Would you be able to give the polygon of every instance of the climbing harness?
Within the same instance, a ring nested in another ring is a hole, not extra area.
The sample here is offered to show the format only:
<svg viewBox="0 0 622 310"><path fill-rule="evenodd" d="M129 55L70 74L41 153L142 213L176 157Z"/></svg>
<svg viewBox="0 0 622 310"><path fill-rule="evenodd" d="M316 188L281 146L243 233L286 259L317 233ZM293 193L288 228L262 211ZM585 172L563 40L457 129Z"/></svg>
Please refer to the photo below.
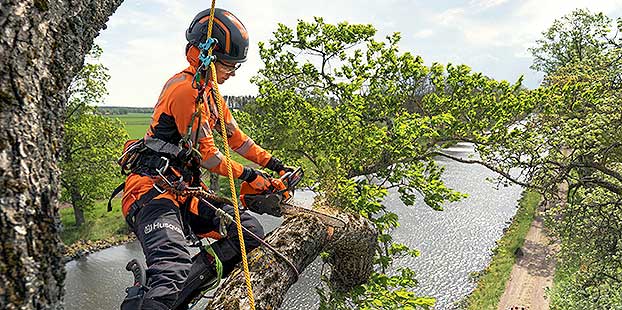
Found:
<svg viewBox="0 0 622 310"><path fill-rule="evenodd" d="M201 200L206 205L216 213L220 220L221 224L220 229L220 233L226 235L226 226L221 223L230 223L234 221L233 217L219 208L208 200L215 195L211 194L201 187L186 187L184 181L171 181L169 178L163 177L160 185L164 190L176 195L183 197L195 197ZM294 272L296 280L296 282L299 276L299 272L294 264L286 257L276 249L264 240L242 225L238 225L242 229L238 233L242 236L242 231L247 235L251 237L267 248L286 263ZM224 200L228 203L232 201Z"/></svg>

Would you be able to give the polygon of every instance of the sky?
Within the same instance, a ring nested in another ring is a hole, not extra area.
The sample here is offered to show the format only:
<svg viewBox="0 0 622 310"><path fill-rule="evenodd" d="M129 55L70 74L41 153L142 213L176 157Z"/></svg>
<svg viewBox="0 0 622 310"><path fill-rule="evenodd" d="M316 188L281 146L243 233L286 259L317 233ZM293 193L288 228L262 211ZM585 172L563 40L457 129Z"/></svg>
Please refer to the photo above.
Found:
<svg viewBox="0 0 622 310"><path fill-rule="evenodd" d="M229 10L243 22L249 32L250 42L247 62L220 89L224 95L255 95L258 89L249 81L261 66L257 42L268 42L280 22L293 28L298 20L312 21L314 16L323 17L326 23L342 22L372 24L377 30L377 40L395 32L401 32L400 51L422 56L426 64L438 63L464 64L494 79L515 82L522 74L527 88L536 88L542 80L542 74L529 69L533 59L527 50L555 20L577 8L586 8L594 12L602 12L612 18L622 17L622 0L471 0L461 1L385 0L381 1L361 0L304 1L276 0L251 1L217 0L216 6ZM126 0L110 18L105 28L95 40L104 50L101 61L109 70L111 78L107 86L109 93L104 102L104 106L154 107L163 84L172 76L188 66L184 53L186 28L197 13L211 6L211 1Z"/></svg>

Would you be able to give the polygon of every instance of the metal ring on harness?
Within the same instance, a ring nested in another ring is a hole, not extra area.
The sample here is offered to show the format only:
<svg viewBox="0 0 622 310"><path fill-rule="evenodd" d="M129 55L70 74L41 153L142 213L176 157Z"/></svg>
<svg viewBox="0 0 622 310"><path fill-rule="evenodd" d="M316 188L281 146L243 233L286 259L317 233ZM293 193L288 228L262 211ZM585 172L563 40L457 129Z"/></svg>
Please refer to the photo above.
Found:
<svg viewBox="0 0 622 310"><path fill-rule="evenodd" d="M214 210L216 214L219 218L220 219L219 224L219 233L223 238L227 237L227 226L233 222L233 220L232 216L226 213L223 209L217 208L218 209Z"/></svg>
<svg viewBox="0 0 622 310"><path fill-rule="evenodd" d="M169 166L169 159L163 156L160 158L163 159L165 163L164 167L157 168L156 171L161 178L167 185L171 187L173 186L171 182L164 176L163 172L167 170ZM162 194L167 191L164 189L158 186L156 181L153 185L153 186L156 190Z"/></svg>
<svg viewBox="0 0 622 310"><path fill-rule="evenodd" d="M178 189L185 188L185 184L183 184L183 176L179 175L179 179L175 181L176 185L164 174L170 167L170 160L162 155L161 159L165 162L164 166L156 169L156 171L161 180L168 189ZM154 183L153 187L161 193L164 193L167 189L163 189L156 183Z"/></svg>

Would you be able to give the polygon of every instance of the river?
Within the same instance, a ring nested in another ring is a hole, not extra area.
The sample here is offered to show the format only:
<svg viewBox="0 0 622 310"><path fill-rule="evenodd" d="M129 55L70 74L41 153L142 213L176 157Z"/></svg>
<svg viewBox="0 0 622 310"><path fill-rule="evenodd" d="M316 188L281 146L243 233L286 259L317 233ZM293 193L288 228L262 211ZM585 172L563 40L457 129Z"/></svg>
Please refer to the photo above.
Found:
<svg viewBox="0 0 622 310"><path fill-rule="evenodd" d="M453 309L458 302L471 292L475 286L468 275L486 268L492 249L515 212L522 190L519 186L499 187L487 180L496 177L494 173L480 166L463 164L439 158L438 163L446 167L444 181L449 186L470 196L458 202L446 204L443 211L435 211L425 205L421 199L412 207L406 207L399 199L396 192L390 192L385 202L391 210L399 215L401 226L392 232L394 239L422 251L418 258L404 258L397 262L396 266L407 266L415 270L419 283L416 293L437 298L437 309L444 310ZM118 309L124 295L124 288L131 283L131 275L123 269L131 258L138 257L144 260L139 244L134 242L104 250L66 264L67 271L65 305L66 309ZM291 310L305 308L317 308L318 300L314 287L319 284L320 262L316 261L306 269L298 281L290 290L281 309ZM470 144L459 144L444 151L460 157L473 153ZM258 216L268 232L279 225L281 220L268 216ZM301 203L308 204L314 199L309 193L299 192L296 197Z"/></svg>

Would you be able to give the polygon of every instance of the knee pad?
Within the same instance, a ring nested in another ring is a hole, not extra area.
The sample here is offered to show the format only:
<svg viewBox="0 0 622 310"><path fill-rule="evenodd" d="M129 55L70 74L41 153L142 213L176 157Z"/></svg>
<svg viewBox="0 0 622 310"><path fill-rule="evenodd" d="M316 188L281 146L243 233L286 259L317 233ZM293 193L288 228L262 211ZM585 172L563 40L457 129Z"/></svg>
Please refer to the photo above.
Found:
<svg viewBox="0 0 622 310"><path fill-rule="evenodd" d="M241 219L241 224L260 238L263 239L265 235L264 232L263 227L255 217L245 212L240 215Z"/></svg>

